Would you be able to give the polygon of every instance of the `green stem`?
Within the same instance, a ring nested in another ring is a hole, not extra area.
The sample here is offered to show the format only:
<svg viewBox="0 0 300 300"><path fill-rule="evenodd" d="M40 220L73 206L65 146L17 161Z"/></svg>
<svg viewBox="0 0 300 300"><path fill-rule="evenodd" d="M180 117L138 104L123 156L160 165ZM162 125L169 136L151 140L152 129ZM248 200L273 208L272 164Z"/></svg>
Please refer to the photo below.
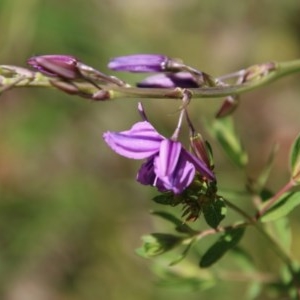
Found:
<svg viewBox="0 0 300 300"><path fill-rule="evenodd" d="M258 219L262 217L280 198L283 194L287 192L292 188L296 185L295 184L293 180L290 180L287 184L280 189L270 200L266 202L262 209L258 211L255 218Z"/></svg>
<svg viewBox="0 0 300 300"><path fill-rule="evenodd" d="M251 225L253 225L256 230L274 247L271 247L273 250L277 255L287 266L293 278L293 281L296 288L299 296L298 297L300 300L300 285L297 278L298 275L294 269L292 260L289 256L278 244L263 228L258 222L258 218L257 220L256 217L253 217L248 214L243 210L234 204L225 199L226 204L238 213L248 220Z"/></svg>
<svg viewBox="0 0 300 300"><path fill-rule="evenodd" d="M248 74L249 76L244 83L238 84L196 88L188 89L192 92L193 98L216 98L241 94L264 86L282 77L293 73L300 72L300 60L277 63L267 63L253 66L247 69L236 72L232 74ZM103 85L103 81L99 83L99 84L103 90L109 91L112 99L123 98L163 98L182 99L184 93L184 89L178 88L139 88L128 86L120 86L108 84ZM17 78L23 75L18 73L20 68L12 66L2 66L0 68L0 87L3 86L12 84L17 87L53 87L50 82L50 78L39 73L26 70L31 73L30 78L18 81ZM93 94L98 91L96 87L87 82L81 81L74 81L74 83L78 89L86 94ZM8 69L14 76L6 76ZM226 78L226 75L219 77L222 78Z"/></svg>

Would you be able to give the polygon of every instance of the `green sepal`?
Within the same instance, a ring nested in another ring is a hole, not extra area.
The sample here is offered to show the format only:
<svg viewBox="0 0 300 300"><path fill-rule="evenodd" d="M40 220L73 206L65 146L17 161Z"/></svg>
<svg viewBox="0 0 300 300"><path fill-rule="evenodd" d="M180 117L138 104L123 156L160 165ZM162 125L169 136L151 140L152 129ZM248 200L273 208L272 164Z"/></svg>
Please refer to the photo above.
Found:
<svg viewBox="0 0 300 300"><path fill-rule="evenodd" d="M206 252L202 257L199 264L201 268L205 268L209 267L215 263L228 251L236 246L239 242L244 234L245 228L235 228L231 230L224 233Z"/></svg>

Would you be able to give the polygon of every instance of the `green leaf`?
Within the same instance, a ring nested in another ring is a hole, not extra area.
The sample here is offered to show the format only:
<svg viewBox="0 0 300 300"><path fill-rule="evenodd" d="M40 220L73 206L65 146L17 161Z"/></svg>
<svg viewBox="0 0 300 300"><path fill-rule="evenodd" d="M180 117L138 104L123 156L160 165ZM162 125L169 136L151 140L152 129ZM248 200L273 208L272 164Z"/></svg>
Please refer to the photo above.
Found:
<svg viewBox="0 0 300 300"><path fill-rule="evenodd" d="M246 228L235 228L223 234L216 243L213 244L206 252L203 256L200 261L200 267L204 268L209 267L220 259L225 253L231 249L236 246L241 239L244 233L245 229Z"/></svg>
<svg viewBox="0 0 300 300"><path fill-rule="evenodd" d="M193 239L187 246L182 253L183 254L181 254L174 260L168 265L173 266L177 264L183 260L187 255L193 244L195 243L196 239Z"/></svg>
<svg viewBox="0 0 300 300"><path fill-rule="evenodd" d="M174 195L170 193L171 194L167 193L165 194L161 194L157 196L155 196L152 200L157 203L159 204L168 205L174 205L177 203L173 203L177 200L174 201Z"/></svg>
<svg viewBox="0 0 300 300"><path fill-rule="evenodd" d="M234 257L235 259L235 263L237 263L241 269L246 272L253 272L255 269L254 261L250 254L244 249L238 245L239 246L236 246L232 249L231 253Z"/></svg>
<svg viewBox="0 0 300 300"><path fill-rule="evenodd" d="M175 225L175 229L177 232L184 233L191 235L192 235L198 232L194 230L189 226L181 220L177 218L173 215L167 212L161 211L153 211L152 214L160 217L174 224Z"/></svg>
<svg viewBox="0 0 300 300"><path fill-rule="evenodd" d="M227 209L224 201L223 198L219 197L213 201L203 204L202 208L203 214L207 224L213 228L217 228L220 223L224 218L226 215Z"/></svg>
<svg viewBox="0 0 300 300"><path fill-rule="evenodd" d="M256 298L261 294L262 288L262 283L253 281L255 282L253 282L250 283L248 288L245 294L245 299L250 300L258 299Z"/></svg>
<svg viewBox="0 0 300 300"><path fill-rule="evenodd" d="M182 241L182 237L169 234L159 233L152 233L154 234L143 236L142 238L143 242L144 242L142 247L137 249L136 248L136 253L141 256L144 257L148 258L160 255L170 250L179 245Z"/></svg>
<svg viewBox="0 0 300 300"><path fill-rule="evenodd" d="M262 216L261 221L263 222L267 222L274 221L285 216L291 212L294 208L300 204L300 191L296 192L292 192L284 194L278 201L279 202L272 207Z"/></svg>
<svg viewBox="0 0 300 300"><path fill-rule="evenodd" d="M273 236L282 247L284 249L286 249L287 253L289 253L291 249L291 243L292 239L291 232L290 224L288 218L284 217L282 217L274 222L270 222L267 227L268 232Z"/></svg>
<svg viewBox="0 0 300 300"><path fill-rule="evenodd" d="M223 118L216 119L213 124L211 128L207 128L210 132L219 142L222 146L224 150L229 157L237 166L242 168L246 166L248 162L248 157L239 139L235 130L234 124L231 116Z"/></svg>
<svg viewBox="0 0 300 300"><path fill-rule="evenodd" d="M292 176L292 177L296 182L300 184L300 135L299 135L294 142L291 149L290 160L290 165Z"/></svg>
<svg viewBox="0 0 300 300"><path fill-rule="evenodd" d="M274 144L268 157L267 161L262 170L259 176L250 182L249 181L248 187L249 185L250 190L256 193L260 193L265 187L267 181L269 177L274 161L274 160L279 148L279 146L278 144Z"/></svg>
<svg viewBox="0 0 300 300"><path fill-rule="evenodd" d="M182 290L190 290L194 291L198 290L203 291L211 288L216 285L216 281L213 277L206 276L202 278L196 274L189 274L190 272L179 272L174 271L174 268L164 269L158 270L158 266L156 264L156 270L153 270L158 274L156 274L159 279L157 283L160 287L168 288L167 287L174 289L174 288Z"/></svg>

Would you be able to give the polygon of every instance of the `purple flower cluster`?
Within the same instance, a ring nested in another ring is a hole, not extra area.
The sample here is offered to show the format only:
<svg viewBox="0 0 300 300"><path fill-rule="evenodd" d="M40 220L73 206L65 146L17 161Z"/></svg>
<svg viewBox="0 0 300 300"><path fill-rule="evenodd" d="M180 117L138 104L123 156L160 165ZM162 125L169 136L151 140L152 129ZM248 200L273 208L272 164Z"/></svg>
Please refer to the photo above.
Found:
<svg viewBox="0 0 300 300"><path fill-rule="evenodd" d="M181 143L177 141L177 134L171 138L167 138L158 133L155 129L147 120L143 110L140 105L140 112L144 118L144 120L133 125L130 130L118 132L106 132L103 136L109 147L117 153L125 157L133 159L143 159L145 160L138 172L137 177L137 181L144 185L151 185L156 187L160 191L170 191L176 194L181 194L193 181L197 173L205 180L215 181L215 177L212 171L212 165L211 165L200 140L194 139L191 144L193 153L186 150ZM168 88L180 87L189 88L199 86L191 73L184 71L183 64L178 61L163 55L143 54L118 57L113 59L109 62L108 67L112 70L134 72L154 72L158 73L147 78L137 85L140 87L155 87ZM75 57L67 55L45 55L32 57L28 60L28 64L40 72L48 76L63 78L63 81L52 82L58 87L66 89L66 83L69 91L77 87L72 85L72 80L85 78L84 72L88 71L97 76L104 82L113 83L120 85L118 79L103 74L79 62ZM108 92L104 90L100 90L101 93ZM61 86L57 86L58 82Z"/></svg>
<svg viewBox="0 0 300 300"><path fill-rule="evenodd" d="M141 82L137 84L138 87L151 88L173 88L177 87L186 88L195 88L199 87L199 85L192 74L188 72L182 70L184 65L178 61L170 58L166 56L158 54L137 54L135 55L131 55L118 57L114 58L109 62L108 67L113 70L118 71L134 72L143 73L153 72L158 74L148 77Z"/></svg>
<svg viewBox="0 0 300 300"><path fill-rule="evenodd" d="M215 178L213 173L205 163L189 152L184 148L180 142L168 139L159 134L151 124L147 121L143 121L135 123L130 130L119 132L107 132L103 135L104 139L111 149L122 156L133 159L146 159L137 174L137 181L144 185L151 185L157 187L159 191L171 191L175 194L180 194L191 184L197 172L209 180L214 180Z"/></svg>

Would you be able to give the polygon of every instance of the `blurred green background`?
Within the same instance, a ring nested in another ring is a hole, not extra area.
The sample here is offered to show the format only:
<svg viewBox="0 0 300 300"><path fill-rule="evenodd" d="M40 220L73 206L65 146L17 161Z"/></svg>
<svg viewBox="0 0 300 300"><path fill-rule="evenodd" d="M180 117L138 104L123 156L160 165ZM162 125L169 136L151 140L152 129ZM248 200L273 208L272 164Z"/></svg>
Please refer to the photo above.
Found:
<svg viewBox="0 0 300 300"><path fill-rule="evenodd" d="M96 103L50 90L24 88L6 93L0 97L0 300L83 300L106 299L112 300L161 299L168 297L175 299L234 299L241 296L244 285L223 281L214 289L201 292L166 289L155 286L156 277L151 272L151 262L136 256L133 250L140 245L140 235L159 230L148 212L155 205L149 200L156 194L153 189L140 186L133 180L140 163L117 156L104 143L101 136L105 130L125 130L139 119L136 107L137 100L122 99L114 102ZM106 72L106 64L111 57L135 53L160 53L181 58L187 63L216 76L258 63L273 60L290 60L300 57L300 2L276 0L246 1L234 0L225 1L211 0L110 0L68 0L0 0L0 64L26 65L27 58L36 54L73 54L86 63ZM279 141L281 145L268 186L275 191L285 183L288 177L287 165L289 148L300 129L299 106L300 91L299 74L243 96L241 105L235 115L239 131L250 156L249 174L255 176L266 159L273 143ZM143 100L149 117L162 133L170 135L175 125L178 103L170 100ZM232 167L216 143L211 140L215 154L216 171L221 188L243 189L244 175ZM203 130L203 117L211 121L220 103L220 99L194 100L189 107L196 126ZM257 264L263 269L273 268L275 257L256 236L250 233L245 242L257 257ZM295 237L292 248L295 257L300 260L299 211L292 214L292 227ZM121 78L133 82L142 77L119 73ZM237 204L247 208L243 198Z"/></svg>

